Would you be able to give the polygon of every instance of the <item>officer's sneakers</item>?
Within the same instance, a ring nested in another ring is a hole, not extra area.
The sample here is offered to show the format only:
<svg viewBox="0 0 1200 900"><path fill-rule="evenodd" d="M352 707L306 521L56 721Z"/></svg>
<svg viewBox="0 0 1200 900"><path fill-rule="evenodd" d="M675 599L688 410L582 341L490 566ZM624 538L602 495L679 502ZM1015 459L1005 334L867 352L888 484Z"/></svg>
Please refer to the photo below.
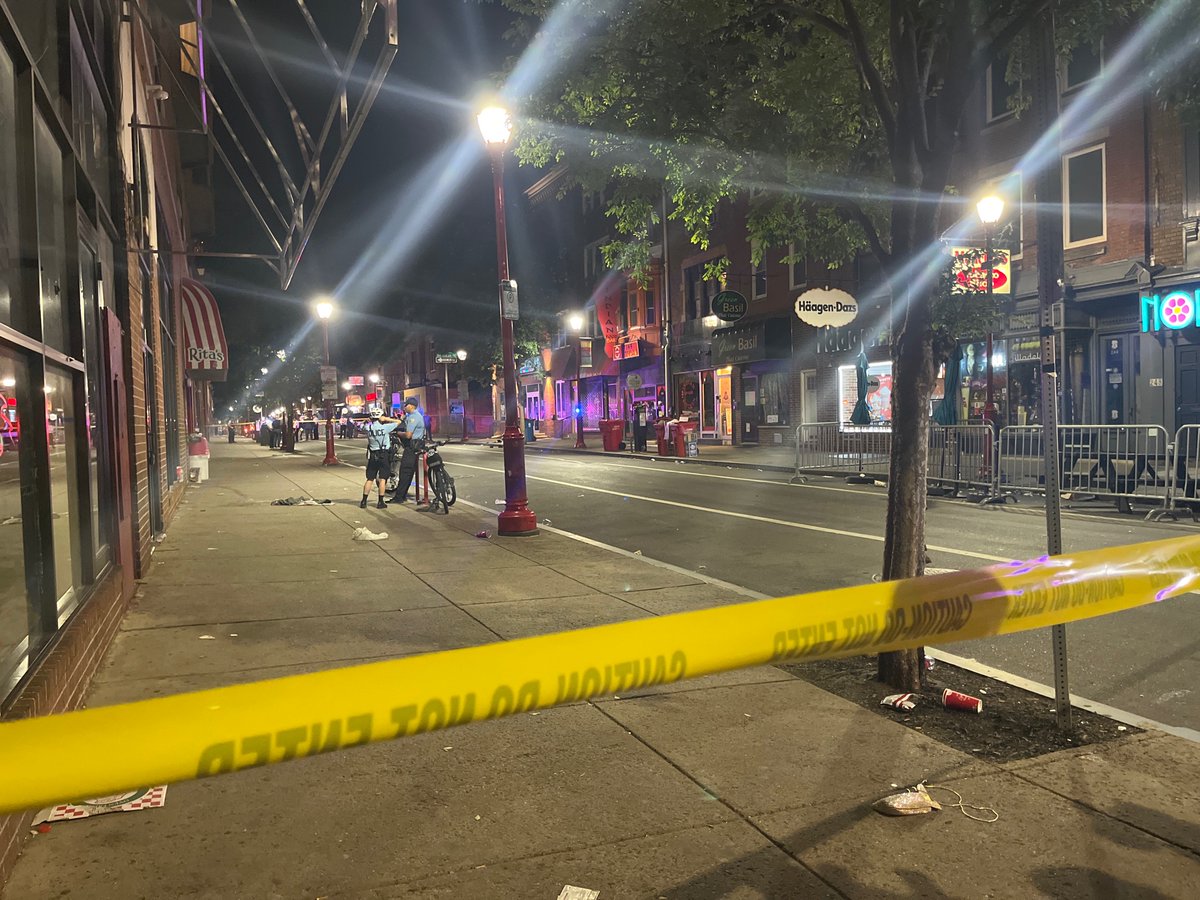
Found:
<svg viewBox="0 0 1200 900"><path fill-rule="evenodd" d="M364 496L359 505L361 509L366 509L368 504L367 498Z"/></svg>
<svg viewBox="0 0 1200 900"><path fill-rule="evenodd" d="M379 509L386 509L386 505L382 497L377 501L376 508Z"/></svg>

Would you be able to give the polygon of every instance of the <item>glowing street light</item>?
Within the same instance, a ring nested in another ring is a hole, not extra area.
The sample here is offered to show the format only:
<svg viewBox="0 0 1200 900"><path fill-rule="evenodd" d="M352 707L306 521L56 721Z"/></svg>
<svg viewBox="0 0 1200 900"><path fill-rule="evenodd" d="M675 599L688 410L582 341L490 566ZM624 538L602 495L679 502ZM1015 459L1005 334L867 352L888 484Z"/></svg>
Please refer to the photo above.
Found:
<svg viewBox="0 0 1200 900"><path fill-rule="evenodd" d="M984 229L985 246L984 248L985 258L986 290L990 308L993 301L993 282L992 235L994 227L1002 218L1005 204L1002 198L992 193L978 200L976 209ZM986 337L986 375L985 402L983 417L985 424L995 428L996 412L994 401L993 333L989 330Z"/></svg>
<svg viewBox="0 0 1200 900"><path fill-rule="evenodd" d="M319 300L315 306L315 311L323 326L324 346L324 365L327 369L330 365L329 321L334 312L334 304L328 300ZM326 453L321 465L337 465L339 461L335 452L332 420L333 404L332 398L326 398ZM324 379L321 380L324 393Z"/></svg>
<svg viewBox="0 0 1200 900"><path fill-rule="evenodd" d="M477 119L480 130L489 152L493 177L499 283L500 316L505 393L505 426L502 439L505 475L505 508L498 517L497 533L502 536L519 536L532 535L538 532L536 514L528 507L524 452L524 436L518 428L517 395L514 353L513 321L516 317L516 288L509 275L503 182L504 157L512 129L511 118L507 110L498 106L489 106L479 113Z"/></svg>

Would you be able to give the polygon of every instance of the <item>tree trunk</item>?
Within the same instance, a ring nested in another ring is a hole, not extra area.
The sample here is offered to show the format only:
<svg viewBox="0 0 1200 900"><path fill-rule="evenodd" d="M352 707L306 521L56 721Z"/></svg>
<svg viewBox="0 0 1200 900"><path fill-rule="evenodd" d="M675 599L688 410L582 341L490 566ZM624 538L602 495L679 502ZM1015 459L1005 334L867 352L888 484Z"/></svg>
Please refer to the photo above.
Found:
<svg viewBox="0 0 1200 900"><path fill-rule="evenodd" d="M292 414L289 410L284 417L284 424L281 445L281 449L285 452L295 452L295 432Z"/></svg>
<svg viewBox="0 0 1200 900"><path fill-rule="evenodd" d="M916 577L924 573L929 425L929 404L935 377L931 296L937 276L929 277L941 260L919 264L916 259L936 244L936 205L927 203L925 208L917 206L900 217L903 227L896 237L898 266L920 264L919 272L889 272L900 323L893 338L892 445L888 486L888 505L883 566L884 581ZM919 689L923 672L923 648L879 654L878 679L896 689L909 691ZM906 285L902 294L895 285Z"/></svg>

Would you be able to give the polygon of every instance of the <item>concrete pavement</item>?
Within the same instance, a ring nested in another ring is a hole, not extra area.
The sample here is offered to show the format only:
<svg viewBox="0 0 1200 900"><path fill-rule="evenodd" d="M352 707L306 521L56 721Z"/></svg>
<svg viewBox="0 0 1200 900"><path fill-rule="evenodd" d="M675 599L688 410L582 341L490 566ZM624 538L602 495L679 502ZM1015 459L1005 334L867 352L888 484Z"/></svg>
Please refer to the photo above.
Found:
<svg viewBox="0 0 1200 900"><path fill-rule="evenodd" d="M170 787L165 808L64 823L30 840L3 898L318 897L555 898L566 883L599 890L601 898L936 897L1180 897L1200 894L1200 746L1156 732L1004 766L987 764L767 666ZM190 490L89 697L95 705L739 601L737 593L693 574L547 532L527 539L476 539L475 531L494 531L494 514L458 504L448 517L402 509L358 509L363 473L242 444L214 444L211 482ZM924 780L953 787L970 803L996 808L1000 819L983 825L949 808L933 815L888 820L869 806L893 787ZM335 501L327 507L270 507L270 499L304 494ZM390 536L379 544L350 541L360 524Z"/></svg>

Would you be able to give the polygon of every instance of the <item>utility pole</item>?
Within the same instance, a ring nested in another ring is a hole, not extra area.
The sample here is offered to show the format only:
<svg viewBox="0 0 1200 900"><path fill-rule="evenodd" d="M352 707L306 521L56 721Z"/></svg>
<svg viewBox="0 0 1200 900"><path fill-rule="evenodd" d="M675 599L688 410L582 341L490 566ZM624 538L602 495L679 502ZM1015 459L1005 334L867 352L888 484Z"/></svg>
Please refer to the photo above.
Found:
<svg viewBox="0 0 1200 900"><path fill-rule="evenodd" d="M1053 13L1048 8L1034 27L1034 58L1033 75L1035 88L1032 107L1034 134L1052 136L1044 152L1050 158L1038 172L1035 183L1038 289L1041 349L1041 382L1040 415L1042 422L1043 459L1046 499L1047 549L1050 556L1062 554L1058 433L1058 407L1059 381L1056 366L1056 318L1064 272L1061 150L1058 137L1058 72ZM1067 666L1066 625L1056 625L1051 627L1057 721L1060 730L1070 730L1072 717Z"/></svg>

